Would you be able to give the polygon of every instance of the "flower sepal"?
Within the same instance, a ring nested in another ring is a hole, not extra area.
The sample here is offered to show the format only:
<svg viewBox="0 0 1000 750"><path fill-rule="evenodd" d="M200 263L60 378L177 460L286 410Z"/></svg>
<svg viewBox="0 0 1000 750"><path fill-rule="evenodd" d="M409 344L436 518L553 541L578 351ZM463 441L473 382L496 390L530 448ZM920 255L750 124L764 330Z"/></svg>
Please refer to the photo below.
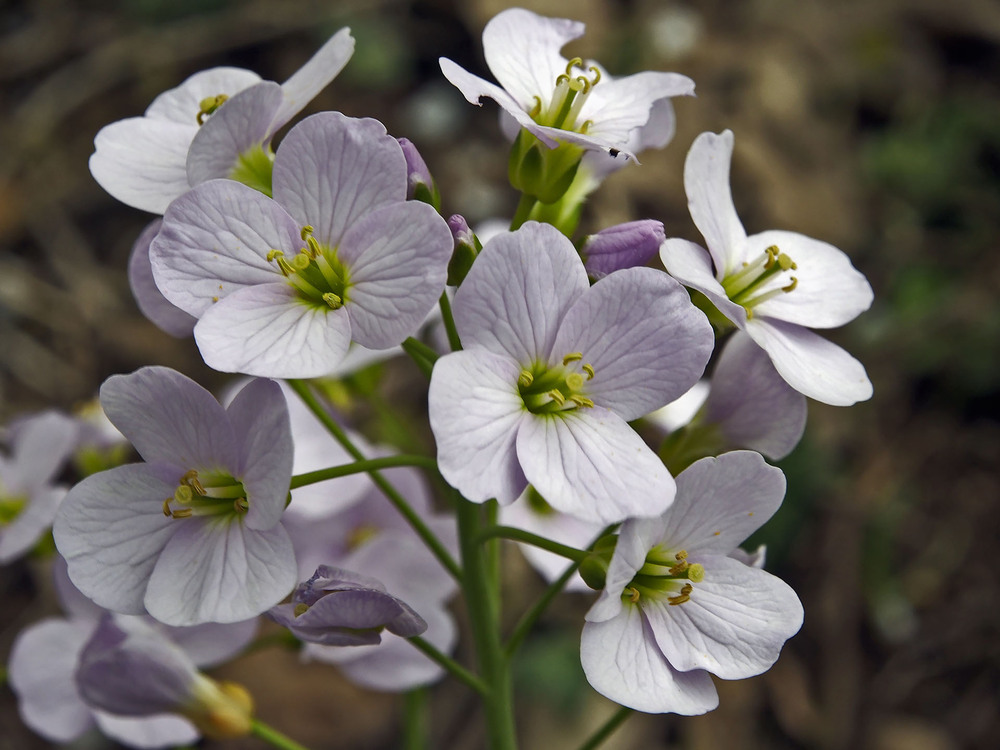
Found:
<svg viewBox="0 0 1000 750"><path fill-rule="evenodd" d="M511 186L523 193L533 197L543 204L553 204L560 200L567 192L575 177L585 150L571 143L563 142L553 149L546 146L533 135L525 130L520 130L514 142L510 155L508 166L508 175Z"/></svg>

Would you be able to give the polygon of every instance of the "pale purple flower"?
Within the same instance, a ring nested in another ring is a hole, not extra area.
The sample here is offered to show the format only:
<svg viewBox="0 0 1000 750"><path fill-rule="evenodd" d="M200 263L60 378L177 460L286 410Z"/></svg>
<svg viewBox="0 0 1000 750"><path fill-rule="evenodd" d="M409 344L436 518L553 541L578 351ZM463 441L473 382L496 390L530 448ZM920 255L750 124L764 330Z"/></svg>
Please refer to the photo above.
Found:
<svg viewBox="0 0 1000 750"><path fill-rule="evenodd" d="M53 410L20 419L8 429L10 455L0 454L0 564L8 563L27 553L51 526L59 505L68 490L55 482L75 446L79 430L75 422L69 417Z"/></svg>
<svg viewBox="0 0 1000 750"><path fill-rule="evenodd" d="M409 605L387 592L384 585L376 579L344 569L323 565L318 568L311 578L297 587L290 603L276 605L267 613L275 622L287 628L300 640L330 646L350 646L375 645L381 642L381 632L385 630L404 638L419 635L426 630L427 624Z"/></svg>
<svg viewBox="0 0 1000 750"><path fill-rule="evenodd" d="M492 99L521 126L551 149L563 141L588 150L598 150L615 157L635 158L628 145L631 133L646 126L656 103L674 96L692 94L694 86L690 79L679 74L648 71L612 80L597 64L576 58L568 60L559 53L564 44L583 35L584 24L570 20L544 17L527 10L515 8L502 11L487 24L483 33L483 48L486 61L499 86L469 73L447 58L440 58L440 66L446 78L459 89L470 103L479 104L483 95Z"/></svg>
<svg viewBox="0 0 1000 750"><path fill-rule="evenodd" d="M708 249L682 239L667 239L661 249L661 259L670 274L706 295L719 311L766 350L779 374L794 388L808 397L833 405L848 405L872 397L872 387L862 364L838 346L814 333L811 328L832 328L846 324L869 307L874 297L870 286L842 251L828 244L793 232L773 230L747 236L735 210L728 182L734 135L728 129L721 134L703 133L694 142L686 160L684 180L692 218L705 239Z"/></svg>
<svg viewBox="0 0 1000 750"><path fill-rule="evenodd" d="M195 185L213 178L245 178L257 171L266 176L270 159L270 139L336 77L353 54L354 40L346 27L330 38L316 54L283 84L264 81L253 71L228 67L214 68L196 73L179 86L159 95L142 116L122 120L102 128L95 138L95 151L90 160L91 174L112 196L133 207L162 215L169 203Z"/></svg>
<svg viewBox="0 0 1000 750"><path fill-rule="evenodd" d="M414 144L408 139L399 137L398 141L405 157L407 166L407 200L417 199L435 206L435 208L439 207L440 199L432 176L426 163Z"/></svg>
<svg viewBox="0 0 1000 750"><path fill-rule="evenodd" d="M218 370L276 377L314 377L328 374L339 365L352 341L372 349L392 348L417 330L442 293L453 242L447 224L429 205L406 200L407 166L401 148L379 122L328 112L307 117L287 134L274 160L273 200L237 182L216 179L198 186L171 204L149 252L157 285L170 302L199 319L193 334L207 364Z"/></svg>
<svg viewBox="0 0 1000 750"><path fill-rule="evenodd" d="M607 228L585 238L580 252L589 275L595 278L601 278L617 270L646 265L656 253L665 238L664 230L662 222L647 219L624 223Z"/></svg>
<svg viewBox="0 0 1000 750"><path fill-rule="evenodd" d="M134 446L146 462L118 467L86 478L71 490L58 513L54 529L55 543L68 562L70 578L84 594L106 609L128 614L148 613L170 625L241 621L261 613L282 599L298 580L291 542L281 523L291 477L292 445L285 402L277 383L255 379L224 409L211 394L183 375L164 367L145 367L130 375L110 377L101 388L101 403L108 416Z"/></svg>
<svg viewBox="0 0 1000 750"><path fill-rule="evenodd" d="M686 292L667 275L649 268L630 268L611 274L590 287L582 261L568 239L549 225L528 222L518 231L497 236L486 245L454 299L454 314L464 350L443 356L434 366L429 393L429 418L438 446L438 464L445 479L475 503L494 498L508 505L531 483L553 508L601 524L613 523L634 515L657 515L671 503L675 484L664 465L627 423L673 400L693 385L702 373L713 346L712 330L704 316L692 305Z"/></svg>
<svg viewBox="0 0 1000 750"><path fill-rule="evenodd" d="M716 707L719 701L710 674L726 679L741 679L764 672L774 663L784 642L799 629L804 614L794 591L775 576L735 558L749 559L736 546L766 521L779 507L786 487L783 474L752 451L738 451L698 461L678 476L676 502L660 517L625 521L607 571L605 590L587 614L581 641L581 661L589 683L599 692L619 704L650 713L702 714Z"/></svg>
<svg viewBox="0 0 1000 750"><path fill-rule="evenodd" d="M145 317L166 333L177 338L190 336L198 319L178 308L166 299L155 284L149 254L150 245L162 225L162 219L156 219L143 230L133 245L128 264L128 277L133 296L140 310Z"/></svg>

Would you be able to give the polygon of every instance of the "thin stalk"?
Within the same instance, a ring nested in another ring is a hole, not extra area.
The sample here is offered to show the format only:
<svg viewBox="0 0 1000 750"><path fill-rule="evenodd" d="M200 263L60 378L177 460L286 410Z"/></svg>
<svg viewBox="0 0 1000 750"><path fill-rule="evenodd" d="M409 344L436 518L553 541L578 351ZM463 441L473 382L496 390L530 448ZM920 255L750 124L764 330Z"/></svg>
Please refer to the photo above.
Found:
<svg viewBox="0 0 1000 750"><path fill-rule="evenodd" d="M579 750L595 750L619 728L632 714L633 710L627 707L622 707L580 747Z"/></svg>
<svg viewBox="0 0 1000 750"><path fill-rule="evenodd" d="M579 563L574 561L557 580L550 584L531 608L524 613L516 625L505 646L504 651L508 659L513 657L517 650L554 598L562 591L579 567Z"/></svg>
<svg viewBox="0 0 1000 750"><path fill-rule="evenodd" d="M471 688L483 695L488 694L490 690L489 686L475 674L439 650L427 641L419 636L415 636L407 639L411 644L440 666Z"/></svg>
<svg viewBox="0 0 1000 750"><path fill-rule="evenodd" d="M427 724L427 696L425 690L419 688L405 692L404 701L404 750L426 750L428 729Z"/></svg>
<svg viewBox="0 0 1000 750"><path fill-rule="evenodd" d="M518 528L502 526L496 526L480 531L475 541L482 543L490 539L498 537L525 543L535 546L579 563L588 556L589 552L555 542L549 539Z"/></svg>
<svg viewBox="0 0 1000 750"><path fill-rule="evenodd" d="M425 375L429 378L431 374L434 364L438 358L438 354L433 349L412 337L410 337L403 341L401 345L403 349L413 360Z"/></svg>
<svg viewBox="0 0 1000 750"><path fill-rule="evenodd" d="M460 582L462 581L462 571L443 544L394 487L377 471L369 471L373 481L407 521L425 544L450 574ZM288 383L332 435L350 455L359 461L368 460L353 443L342 428L321 405L305 381L290 378Z"/></svg>
<svg viewBox="0 0 1000 750"><path fill-rule="evenodd" d="M446 330L450 348L454 351L460 351L462 347L452 311L450 302L446 290L441 296L439 300L439 304L442 314L442 318Z"/></svg>
<svg viewBox="0 0 1000 750"><path fill-rule="evenodd" d="M354 463L331 467L301 474L292 477L290 489L294 489L327 480L359 473L364 473L386 468L405 466L416 466L436 471L437 467L436 461L428 457L415 455L401 454L397 455L358 461Z"/></svg>
<svg viewBox="0 0 1000 750"><path fill-rule="evenodd" d="M491 589L495 596L494 609L499 613L502 608L502 594L501 590L502 576L501 556L502 552L502 546L499 539L495 538L486 543L486 552L487 568L491 583ZM487 528L498 528L499 504L495 499L486 503L486 518Z"/></svg>
<svg viewBox="0 0 1000 750"><path fill-rule="evenodd" d="M528 219L534 206L538 202L536 197L521 193L522 194L510 226L510 231L514 231L522 226Z"/></svg>
<svg viewBox="0 0 1000 750"><path fill-rule="evenodd" d="M251 726L251 734L259 738L264 740L280 750L307 750L307 748L257 719L253 719Z"/></svg>

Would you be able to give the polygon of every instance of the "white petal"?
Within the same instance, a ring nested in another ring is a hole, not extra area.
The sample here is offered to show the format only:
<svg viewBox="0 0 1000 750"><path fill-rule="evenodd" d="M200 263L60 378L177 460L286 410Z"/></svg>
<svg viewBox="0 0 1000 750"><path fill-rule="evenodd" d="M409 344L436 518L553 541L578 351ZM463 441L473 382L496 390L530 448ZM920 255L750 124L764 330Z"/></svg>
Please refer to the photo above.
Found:
<svg viewBox="0 0 1000 750"><path fill-rule="evenodd" d="M646 71L629 76L600 82L593 90L582 108L578 118L580 122L589 120L593 123L587 132L593 136L605 138L612 142L628 144L631 132L647 124L655 102L678 95L694 95L694 82L681 74Z"/></svg>
<svg viewBox="0 0 1000 750"><path fill-rule="evenodd" d="M128 261L128 278L133 297L144 316L169 335L179 338L190 336L196 321L194 317L169 302L155 284L149 254L150 243L161 228L161 220L157 219L146 227L134 244Z"/></svg>
<svg viewBox="0 0 1000 750"><path fill-rule="evenodd" d="M554 508L589 521L606 524L618 522L630 516L653 516L662 513L674 499L674 481L660 460L623 419L607 409L592 406L554 415L529 415L522 422L517 435L517 455L526 478Z"/></svg>
<svg viewBox="0 0 1000 750"><path fill-rule="evenodd" d="M150 615L167 624L178 626L215 622L226 623L242 621L261 614L284 598L296 584L297 572L290 538L280 525L268 531L252 531L237 519L212 520L193 518L175 520L179 528L163 550L149 580L145 603Z"/></svg>
<svg viewBox="0 0 1000 750"><path fill-rule="evenodd" d="M778 372L794 388L807 397L835 406L847 406L871 398L873 390L863 365L840 347L804 327L756 316L747 322L746 331L756 343L766 350Z"/></svg>
<svg viewBox="0 0 1000 750"><path fill-rule="evenodd" d="M713 273L709 253L695 243L677 238L668 238L660 247L660 257L668 273L686 286L696 289L706 295L715 307L741 329L745 324L747 317L745 308L730 301L724 289Z"/></svg>
<svg viewBox="0 0 1000 750"><path fill-rule="evenodd" d="M704 580L695 584L689 600L679 605L671 605L665 599L655 600L646 599L642 605L658 644L672 665L683 671L704 669L724 679L743 679L766 671L777 659L784 642L798 631L802 624L803 610L796 594L788 585L773 575L730 558L713 556L701 558L706 570Z"/></svg>
<svg viewBox="0 0 1000 750"><path fill-rule="evenodd" d="M517 388L520 367L511 359L493 354L480 347L452 353L439 359L433 369L428 395L430 424L437 444L439 469L443 477L469 500L480 503L495 497L502 504L509 504L519 496L527 483L519 465L515 445L518 428L527 415Z"/></svg>
<svg viewBox="0 0 1000 750"><path fill-rule="evenodd" d="M197 118L202 100L223 94L230 97L261 81L260 75L245 69L223 66L200 71L187 78L181 85L158 95L146 110L145 115L155 119L164 119L181 124L197 126Z"/></svg>
<svg viewBox="0 0 1000 750"><path fill-rule="evenodd" d="M343 28L331 37L304 65L281 85L284 102L275 117L277 128L285 124L310 103L341 71L353 55L355 44L349 28Z"/></svg>
<svg viewBox="0 0 1000 750"><path fill-rule="evenodd" d="M172 748L192 744L201 736L192 723L180 716L168 714L160 714L142 717L127 717L119 716L102 711L94 711L94 716L101 731L109 737L130 747L151 750L162 748Z"/></svg>
<svg viewBox="0 0 1000 750"><path fill-rule="evenodd" d="M626 606L617 617L600 623L588 622L584 625L581 641L581 662L588 681L599 693L624 706L650 713L676 713L684 715L703 714L717 707L718 699L711 677L705 671L679 672L670 665L658 648L638 606Z"/></svg>

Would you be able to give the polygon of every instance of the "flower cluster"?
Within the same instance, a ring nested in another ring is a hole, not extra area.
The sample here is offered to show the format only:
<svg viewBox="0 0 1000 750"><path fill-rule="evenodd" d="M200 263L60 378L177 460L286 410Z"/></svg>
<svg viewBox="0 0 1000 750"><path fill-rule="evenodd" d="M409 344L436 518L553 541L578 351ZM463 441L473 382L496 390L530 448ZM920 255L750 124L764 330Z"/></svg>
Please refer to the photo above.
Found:
<svg viewBox="0 0 1000 750"><path fill-rule="evenodd" d="M208 367L250 377L220 400L183 374L157 365L107 379L99 393L102 411L142 459L126 465L108 453L67 494L54 482L83 433L48 414L9 430L9 457L0 457L0 563L22 555L53 525L53 539L84 611L25 630L11 656L11 679L27 723L53 739L66 741L94 724L131 746L146 747L261 731L248 694L199 670L242 649L262 613L286 630L305 658L332 665L361 686L386 691L408 691L452 673L481 695L495 747L514 747L509 661L526 631L501 632L501 536L520 542L553 588L524 618L526 629L560 588L599 592L583 623L580 657L588 682L611 700L643 712L705 713L719 702L712 678L739 679L765 672L803 621L798 596L738 545L777 511L785 494L784 474L764 461L790 454L804 432L808 398L843 406L871 397L872 387L860 362L810 329L840 327L869 307L873 291L843 252L823 242L778 229L747 236L728 188L733 133L698 135L686 159L684 180L691 216L707 246L669 237L655 217L577 233L586 197L615 168L636 168L638 151L665 146L674 136L672 97L694 93L684 75L651 71L615 78L597 62L563 58L561 47L583 34L583 24L510 8L486 24L482 49L497 86L442 57L441 72L473 104L485 96L499 103L512 141L509 178L521 201L504 230L480 238L462 216L440 213L448 198L412 141L391 136L380 121L327 111L301 119L273 146L274 135L349 62L355 42L343 29L283 85L230 67L205 71L155 99L143 116L108 125L97 134L91 172L114 197L160 215L136 240L128 274L140 309L163 330L193 338ZM381 402L383 361L404 351L418 367L389 370L426 378L401 390L424 396L434 447L423 446L422 428ZM477 666L466 668L450 656L460 635L450 604L458 592L465 602ZM61 641L58 669L40 670L36 654ZM236 633L223 651L205 645L225 632Z"/></svg>

